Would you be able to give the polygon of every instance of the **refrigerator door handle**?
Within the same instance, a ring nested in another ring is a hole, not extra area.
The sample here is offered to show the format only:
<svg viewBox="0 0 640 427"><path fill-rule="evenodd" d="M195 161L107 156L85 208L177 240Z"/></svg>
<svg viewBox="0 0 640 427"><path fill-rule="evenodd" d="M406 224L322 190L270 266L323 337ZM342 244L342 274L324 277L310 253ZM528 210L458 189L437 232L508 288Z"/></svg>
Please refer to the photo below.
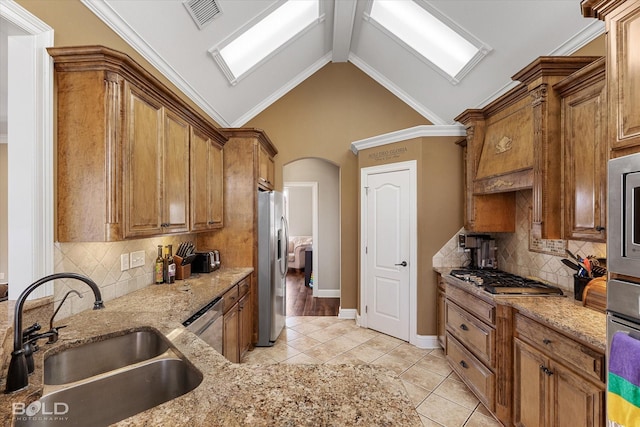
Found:
<svg viewBox="0 0 640 427"><path fill-rule="evenodd" d="M281 224L283 232L284 240L281 244L281 246L283 253L282 255L281 253L280 271L283 276L287 274L288 268L288 246L289 238L288 223L285 217L283 215L281 218Z"/></svg>

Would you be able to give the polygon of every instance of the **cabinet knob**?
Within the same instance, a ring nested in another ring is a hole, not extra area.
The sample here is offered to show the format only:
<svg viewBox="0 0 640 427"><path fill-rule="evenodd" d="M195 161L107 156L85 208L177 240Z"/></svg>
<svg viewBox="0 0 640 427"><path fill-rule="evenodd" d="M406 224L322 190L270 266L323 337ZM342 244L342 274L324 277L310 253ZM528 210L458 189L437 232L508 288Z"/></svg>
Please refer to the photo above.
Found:
<svg viewBox="0 0 640 427"><path fill-rule="evenodd" d="M597 226L596 225L595 230L601 232L599 231L603 231L607 228L601 226Z"/></svg>
<svg viewBox="0 0 640 427"><path fill-rule="evenodd" d="M468 331L469 329L467 325L465 324L461 324L460 327L460 329L464 331Z"/></svg>
<svg viewBox="0 0 640 427"><path fill-rule="evenodd" d="M546 338L544 340L543 338L543 342L546 346L547 345L551 344L552 341Z"/></svg>
<svg viewBox="0 0 640 427"><path fill-rule="evenodd" d="M463 360L462 360L459 362L460 366L461 366L466 369L468 368L468 364Z"/></svg>

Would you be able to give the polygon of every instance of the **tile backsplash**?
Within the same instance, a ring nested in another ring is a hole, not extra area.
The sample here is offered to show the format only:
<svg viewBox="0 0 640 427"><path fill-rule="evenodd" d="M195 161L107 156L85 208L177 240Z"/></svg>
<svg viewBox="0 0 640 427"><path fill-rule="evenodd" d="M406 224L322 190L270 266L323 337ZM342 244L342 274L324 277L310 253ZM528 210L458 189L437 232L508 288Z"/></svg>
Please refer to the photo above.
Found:
<svg viewBox="0 0 640 427"><path fill-rule="evenodd" d="M147 286L153 283L153 275L154 263L157 256L157 245L167 246L172 243L174 255L181 241L195 241L195 235L178 235L180 236L163 237L116 242L93 242L67 243L55 242L54 247L54 269L56 273L67 272L73 272L88 276L98 284L105 302L127 294ZM84 284L75 280L59 280L54 283L54 303L57 308L65 294L71 290L76 290L82 294L84 298L79 298L75 294L71 294L55 318L60 319L92 308L94 299L91 289ZM130 253L136 251L145 251L145 262L143 266L121 271L120 258L121 254Z"/></svg>
<svg viewBox="0 0 640 427"><path fill-rule="evenodd" d="M566 291L573 292L573 277L574 271L562 264L561 259L566 258L565 248L583 257L590 255L606 258L606 244L580 241L548 240L532 240L529 231L529 213L532 205L531 200L531 191L518 191L516 197L516 233L493 233L498 249L498 266L502 270L526 277L536 277L558 286ZM467 234L466 229L460 229L440 250L433 258L433 267L455 267L463 265L468 262L468 254L459 252L457 246L457 236L461 233Z"/></svg>

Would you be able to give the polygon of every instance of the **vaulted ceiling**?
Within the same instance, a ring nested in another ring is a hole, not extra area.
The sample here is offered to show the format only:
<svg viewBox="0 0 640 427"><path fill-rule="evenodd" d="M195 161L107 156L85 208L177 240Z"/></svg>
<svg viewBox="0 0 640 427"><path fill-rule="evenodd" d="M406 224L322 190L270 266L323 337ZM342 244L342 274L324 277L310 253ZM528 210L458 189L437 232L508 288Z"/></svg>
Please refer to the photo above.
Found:
<svg viewBox="0 0 640 427"><path fill-rule="evenodd" d="M209 51L278 6L283 0L215 0L222 12L200 30L181 0L148 1L144 0L82 0L87 7L119 34L222 126L241 126L328 63L349 61L434 124L453 124L453 118L467 108L481 107L514 85L510 77L538 56L551 55L569 55L605 31L602 22L581 17L579 0L414 0L426 3L492 49L458 84L452 84L433 68L365 18L369 0L320 0L324 17L300 36L270 57L235 85L231 85Z"/></svg>

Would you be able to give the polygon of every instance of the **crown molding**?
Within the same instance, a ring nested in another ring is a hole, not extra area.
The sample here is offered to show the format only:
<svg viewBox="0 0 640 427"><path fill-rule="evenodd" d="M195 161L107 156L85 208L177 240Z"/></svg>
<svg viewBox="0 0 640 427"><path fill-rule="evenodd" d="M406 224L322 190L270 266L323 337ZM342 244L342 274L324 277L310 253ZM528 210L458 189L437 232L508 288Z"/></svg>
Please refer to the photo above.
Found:
<svg viewBox="0 0 640 427"><path fill-rule="evenodd" d="M421 137L433 137L452 136L459 137L466 136L466 130L464 126L458 124L456 125L421 125L372 137L352 142L350 146L352 152L357 155L360 150L371 148Z"/></svg>

